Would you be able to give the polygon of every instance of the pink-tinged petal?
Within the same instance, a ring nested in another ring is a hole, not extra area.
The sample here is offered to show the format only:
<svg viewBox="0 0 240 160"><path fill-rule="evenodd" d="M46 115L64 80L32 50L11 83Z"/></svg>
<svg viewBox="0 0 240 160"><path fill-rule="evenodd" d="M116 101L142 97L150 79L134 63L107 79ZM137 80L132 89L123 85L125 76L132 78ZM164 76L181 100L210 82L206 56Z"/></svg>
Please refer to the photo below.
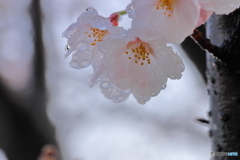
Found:
<svg viewBox="0 0 240 160"><path fill-rule="evenodd" d="M240 4L240 0L210 0L207 2L204 1L206 0L198 0L202 7L202 9L203 9L215 12L217 14L228 14L232 12L236 9L239 8Z"/></svg>
<svg viewBox="0 0 240 160"><path fill-rule="evenodd" d="M132 92L132 93L134 97L137 101L139 104L144 104L152 98L150 97L145 97L133 91Z"/></svg>
<svg viewBox="0 0 240 160"><path fill-rule="evenodd" d="M139 3L137 0L132 0L133 2L132 4L134 9L132 25L133 31L137 35L142 39L154 40L159 39L167 43L181 43L185 38L191 34L196 27L198 22L200 11L200 5L193 0L181 0L173 1L173 6L170 6L170 9L162 8L163 2L157 0L153 0L145 1L144 5ZM167 7L169 6L164 6Z"/></svg>
<svg viewBox="0 0 240 160"><path fill-rule="evenodd" d="M130 88L134 87L142 77L144 68L145 66L138 64L136 64L132 59L129 65L128 72L128 84Z"/></svg>
<svg viewBox="0 0 240 160"><path fill-rule="evenodd" d="M84 51L78 50L72 55L72 60L70 62L70 66L73 68L78 69L85 68L91 65L91 52L88 50Z"/></svg>
<svg viewBox="0 0 240 160"><path fill-rule="evenodd" d="M165 76L171 79L180 79L182 77L182 73L185 69L185 67L182 60L179 55L178 55L172 51L171 47L166 46L162 45L161 48L159 45L157 49L159 51L158 54L156 52L156 60L159 66L160 66L164 65L166 68L164 72L163 73ZM161 60L161 55L165 55L163 57Z"/></svg>
<svg viewBox="0 0 240 160"><path fill-rule="evenodd" d="M167 81L167 77L164 76L160 70L158 64L153 60L151 64L149 66L145 66L142 70L142 76L139 80L137 84L132 88L132 91L144 97L153 97L158 95L162 88L166 83Z"/></svg>
<svg viewBox="0 0 240 160"><path fill-rule="evenodd" d="M198 22L197 27L203 24L209 19L213 12L214 11L210 11L202 9L200 11L200 16Z"/></svg>
<svg viewBox="0 0 240 160"><path fill-rule="evenodd" d="M118 103L125 101L129 96L131 94L131 90L129 89L126 90L122 89L121 89L116 86L107 78L100 78L99 89L100 87L101 91L107 98L112 100L113 102Z"/></svg>
<svg viewBox="0 0 240 160"><path fill-rule="evenodd" d="M112 83L113 83L120 88L125 89L126 89L130 88L128 80L129 70L130 61L128 61L126 56L124 54L124 48L120 48L120 49L108 56L105 62L105 65L107 70L108 76Z"/></svg>

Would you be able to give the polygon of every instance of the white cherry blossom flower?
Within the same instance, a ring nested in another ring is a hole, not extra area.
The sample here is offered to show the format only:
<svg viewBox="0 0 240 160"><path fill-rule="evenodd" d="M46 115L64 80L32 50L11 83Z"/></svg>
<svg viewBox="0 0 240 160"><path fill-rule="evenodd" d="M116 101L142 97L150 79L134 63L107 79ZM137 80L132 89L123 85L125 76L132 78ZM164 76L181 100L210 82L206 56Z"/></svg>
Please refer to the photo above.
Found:
<svg viewBox="0 0 240 160"><path fill-rule="evenodd" d="M98 43L97 45L100 51L104 53L103 63L102 64L108 73L104 76L109 79L111 83L118 87L119 89L126 90L130 89L132 93L139 103L143 104L151 98L158 95L162 88L165 88L166 84L168 78L173 79L180 79L182 75L181 72L183 72L185 68L183 62L179 56L175 53L169 47L162 43L158 41L144 41L129 31L126 31L123 36L118 38L113 35L108 35L103 41Z"/></svg>
<svg viewBox="0 0 240 160"><path fill-rule="evenodd" d="M198 24L200 13L200 5L194 0L136 0L132 0L132 2L127 8L128 13L130 18L132 18L132 27L136 30L140 30L141 36L146 37L149 39L162 39L166 41L164 42L171 43L181 43L187 36L191 34Z"/></svg>
<svg viewBox="0 0 240 160"><path fill-rule="evenodd" d="M98 14L98 13L94 8L88 7L85 12L84 12L78 17L77 22L76 22L72 24L63 32L62 36L68 39L68 43L65 48L67 52L66 57L73 53L72 58L72 59L70 63L70 66L77 69L85 68L91 65L92 64L94 69L96 69L98 65L101 61L102 53L97 50L96 45L97 43L103 40L103 38L111 32L115 31L115 28L111 21L113 21L109 18L105 18L99 15Z"/></svg>
<svg viewBox="0 0 240 160"><path fill-rule="evenodd" d="M235 9L239 8L240 4L240 0L198 0L202 7L202 9L208 10L209 11L213 11L217 14L229 14L229 13L234 11Z"/></svg>

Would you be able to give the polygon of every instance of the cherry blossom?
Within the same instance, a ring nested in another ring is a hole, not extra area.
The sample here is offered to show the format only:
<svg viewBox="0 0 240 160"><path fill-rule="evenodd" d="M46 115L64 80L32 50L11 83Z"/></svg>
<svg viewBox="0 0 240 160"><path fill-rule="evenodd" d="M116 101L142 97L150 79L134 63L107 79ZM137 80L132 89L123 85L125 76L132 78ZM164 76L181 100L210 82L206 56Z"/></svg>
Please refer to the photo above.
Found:
<svg viewBox="0 0 240 160"><path fill-rule="evenodd" d="M138 37L134 35L131 31L126 31L122 37L117 37L112 34L105 37L104 41L98 43L97 46L102 53L103 51L104 55L102 64L107 72L105 76L109 79L111 83L118 87L119 89L126 90L130 89L132 93L139 103L143 104L151 98L158 95L162 88L165 88L166 84L168 78L173 79L180 79L182 75L181 72L183 72L185 68L183 62L179 56L171 50L172 49L159 41L143 41Z"/></svg>
<svg viewBox="0 0 240 160"><path fill-rule="evenodd" d="M200 9L201 9L200 5L194 0L147 0L149 1L143 0L132 0L132 2L127 8L128 13L130 18L132 18L132 28L138 30L142 30L138 32L142 35L140 36L148 37L148 39L162 39L168 43L180 43L189 35L193 32L193 31L199 24ZM142 32L143 30L147 30L147 32Z"/></svg>
<svg viewBox="0 0 240 160"><path fill-rule="evenodd" d="M77 22L76 22L72 24L63 32L62 36L68 39L68 43L65 48L67 52L66 57L73 53L71 63L70 61L70 66L78 69L85 68L91 65L92 63L94 70L98 67L94 64L97 64L101 62L102 53L100 53L96 47L96 44L101 41L102 41L104 37L114 31L115 33L115 28L113 23L111 23L112 19L108 18L105 18L99 15L98 14L98 13L94 8L88 7L85 12L84 12L78 17Z"/></svg>
<svg viewBox="0 0 240 160"><path fill-rule="evenodd" d="M236 9L240 6L240 0L198 0L201 5L202 9L208 10L209 11L213 11L217 14L228 14Z"/></svg>

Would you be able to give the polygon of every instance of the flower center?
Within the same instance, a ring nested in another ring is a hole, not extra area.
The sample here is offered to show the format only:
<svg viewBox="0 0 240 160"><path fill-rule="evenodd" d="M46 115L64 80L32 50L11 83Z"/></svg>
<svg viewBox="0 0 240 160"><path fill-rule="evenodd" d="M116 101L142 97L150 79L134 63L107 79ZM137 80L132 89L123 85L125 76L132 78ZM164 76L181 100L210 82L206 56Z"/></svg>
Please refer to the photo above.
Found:
<svg viewBox="0 0 240 160"><path fill-rule="evenodd" d="M151 61L149 56L153 54L154 54L154 50L152 49L148 43L142 41L138 38L135 39L137 40L129 42L127 45L127 49L125 53L129 55L128 59L132 59L136 62L134 63L138 63L142 65L147 64L151 64Z"/></svg>
<svg viewBox="0 0 240 160"><path fill-rule="evenodd" d="M172 12L174 7L173 6L176 1L177 0L158 0L158 2L156 6L157 11L159 9L165 9L166 11L165 10L164 15L167 15L169 18L171 16L171 12Z"/></svg>
<svg viewBox="0 0 240 160"><path fill-rule="evenodd" d="M102 30L95 28L89 28L91 29L87 32L85 32L89 38L92 37L94 38L92 43L90 44L92 45L96 45L97 42L103 41L103 38L110 33L106 30Z"/></svg>

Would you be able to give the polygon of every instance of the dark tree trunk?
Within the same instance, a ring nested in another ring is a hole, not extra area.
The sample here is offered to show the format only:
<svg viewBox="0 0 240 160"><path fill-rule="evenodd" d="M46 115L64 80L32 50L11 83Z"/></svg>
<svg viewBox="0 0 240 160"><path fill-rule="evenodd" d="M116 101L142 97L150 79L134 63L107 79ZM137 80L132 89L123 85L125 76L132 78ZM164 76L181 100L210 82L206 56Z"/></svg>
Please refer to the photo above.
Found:
<svg viewBox="0 0 240 160"><path fill-rule="evenodd" d="M207 23L206 28L207 36L211 41L215 45L219 47L219 52L215 54L217 55L218 59L207 53L207 68L208 88L208 92L210 96L210 109L209 113L210 121L210 130L209 132L212 139L212 151L219 152L238 152L240 155L240 73L240 22L240 11L239 9L228 15L220 16L213 15ZM216 156L211 159L217 160L240 159L240 157Z"/></svg>

